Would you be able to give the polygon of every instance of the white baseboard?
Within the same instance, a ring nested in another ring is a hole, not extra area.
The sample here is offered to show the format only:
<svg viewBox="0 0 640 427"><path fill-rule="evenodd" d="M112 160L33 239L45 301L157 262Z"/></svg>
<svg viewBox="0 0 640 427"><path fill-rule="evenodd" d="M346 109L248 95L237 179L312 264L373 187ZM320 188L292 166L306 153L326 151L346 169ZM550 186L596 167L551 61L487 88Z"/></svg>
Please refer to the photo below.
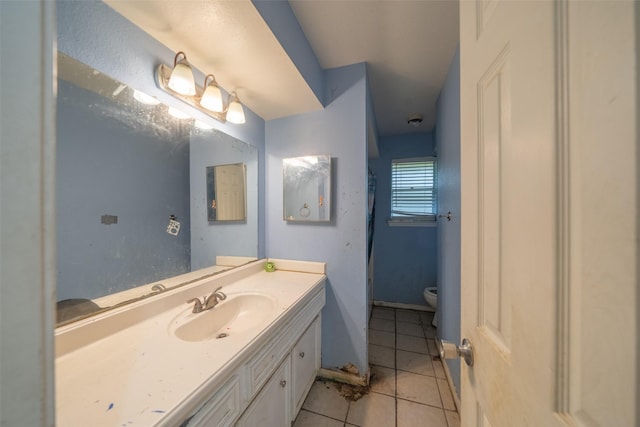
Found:
<svg viewBox="0 0 640 427"><path fill-rule="evenodd" d="M345 372L341 370L333 369L320 368L317 373L317 377L319 377L327 380L340 382L357 386L368 386L370 378L370 371L368 368L366 374L361 376L356 374L352 373Z"/></svg>
<svg viewBox="0 0 640 427"><path fill-rule="evenodd" d="M374 306L387 307L392 308L412 310L430 312L435 312L434 309L426 305L409 304L401 303L389 302L374 300L373 303Z"/></svg>

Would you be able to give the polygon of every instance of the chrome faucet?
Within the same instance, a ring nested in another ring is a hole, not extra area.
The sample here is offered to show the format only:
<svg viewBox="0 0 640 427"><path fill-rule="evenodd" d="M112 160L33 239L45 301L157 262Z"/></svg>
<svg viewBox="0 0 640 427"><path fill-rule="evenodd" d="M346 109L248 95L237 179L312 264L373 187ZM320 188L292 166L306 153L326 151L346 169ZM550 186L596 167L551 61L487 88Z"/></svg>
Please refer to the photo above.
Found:
<svg viewBox="0 0 640 427"><path fill-rule="evenodd" d="M187 303L195 303L192 312L194 313L198 313L214 308L221 300L225 300L228 296L219 290L223 287L217 287L208 297L206 296L203 297L202 301L198 298L194 298L187 301Z"/></svg>

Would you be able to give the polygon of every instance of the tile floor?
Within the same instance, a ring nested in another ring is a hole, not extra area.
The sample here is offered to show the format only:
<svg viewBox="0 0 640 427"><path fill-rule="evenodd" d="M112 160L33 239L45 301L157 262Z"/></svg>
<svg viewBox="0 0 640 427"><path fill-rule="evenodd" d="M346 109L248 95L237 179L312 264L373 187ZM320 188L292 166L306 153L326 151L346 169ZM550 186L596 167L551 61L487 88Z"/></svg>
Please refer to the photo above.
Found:
<svg viewBox="0 0 640 427"><path fill-rule="evenodd" d="M435 330L431 325L433 313L378 307L374 307L369 327L369 359L372 375L370 392L359 400L350 402L340 395L338 389L330 382L316 381L313 386L293 426L298 427L346 427L350 426L373 427L460 427L459 418L435 343Z"/></svg>

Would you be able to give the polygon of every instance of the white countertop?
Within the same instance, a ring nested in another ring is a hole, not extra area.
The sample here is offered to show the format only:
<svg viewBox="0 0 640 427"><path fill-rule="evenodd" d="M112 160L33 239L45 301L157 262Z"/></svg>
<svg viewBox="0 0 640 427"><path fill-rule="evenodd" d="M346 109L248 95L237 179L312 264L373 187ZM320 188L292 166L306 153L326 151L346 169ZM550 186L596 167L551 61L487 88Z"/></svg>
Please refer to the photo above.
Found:
<svg viewBox="0 0 640 427"><path fill-rule="evenodd" d="M57 426L150 426L161 422L164 416L194 394L203 383L212 381L241 354L246 347L272 328L281 327L290 309L320 287L325 277L322 273L309 273L278 270L272 273L263 272L260 265L241 268L156 297L168 299L162 304L152 301L143 301L110 313L56 330L56 340L63 339L60 335L78 333L83 326L96 328L99 322L114 321L107 319L129 310L138 310L145 314L144 320L88 343L85 339L78 349L66 344L67 350L56 358L56 400ZM275 298L276 307L257 330L234 333L223 339L188 343L175 337L169 331L170 321L187 308L186 299L207 294L221 283L226 294L245 293L263 293Z"/></svg>

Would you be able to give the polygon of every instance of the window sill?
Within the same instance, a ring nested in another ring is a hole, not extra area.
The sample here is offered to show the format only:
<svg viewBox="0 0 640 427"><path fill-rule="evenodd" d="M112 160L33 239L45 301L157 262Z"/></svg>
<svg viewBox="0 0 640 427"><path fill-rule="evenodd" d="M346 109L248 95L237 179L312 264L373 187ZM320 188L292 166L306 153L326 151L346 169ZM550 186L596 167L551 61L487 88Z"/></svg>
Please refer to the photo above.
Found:
<svg viewBox="0 0 640 427"><path fill-rule="evenodd" d="M391 227L437 227L437 222L435 219L431 220L418 220L396 219L388 219L387 224Z"/></svg>

